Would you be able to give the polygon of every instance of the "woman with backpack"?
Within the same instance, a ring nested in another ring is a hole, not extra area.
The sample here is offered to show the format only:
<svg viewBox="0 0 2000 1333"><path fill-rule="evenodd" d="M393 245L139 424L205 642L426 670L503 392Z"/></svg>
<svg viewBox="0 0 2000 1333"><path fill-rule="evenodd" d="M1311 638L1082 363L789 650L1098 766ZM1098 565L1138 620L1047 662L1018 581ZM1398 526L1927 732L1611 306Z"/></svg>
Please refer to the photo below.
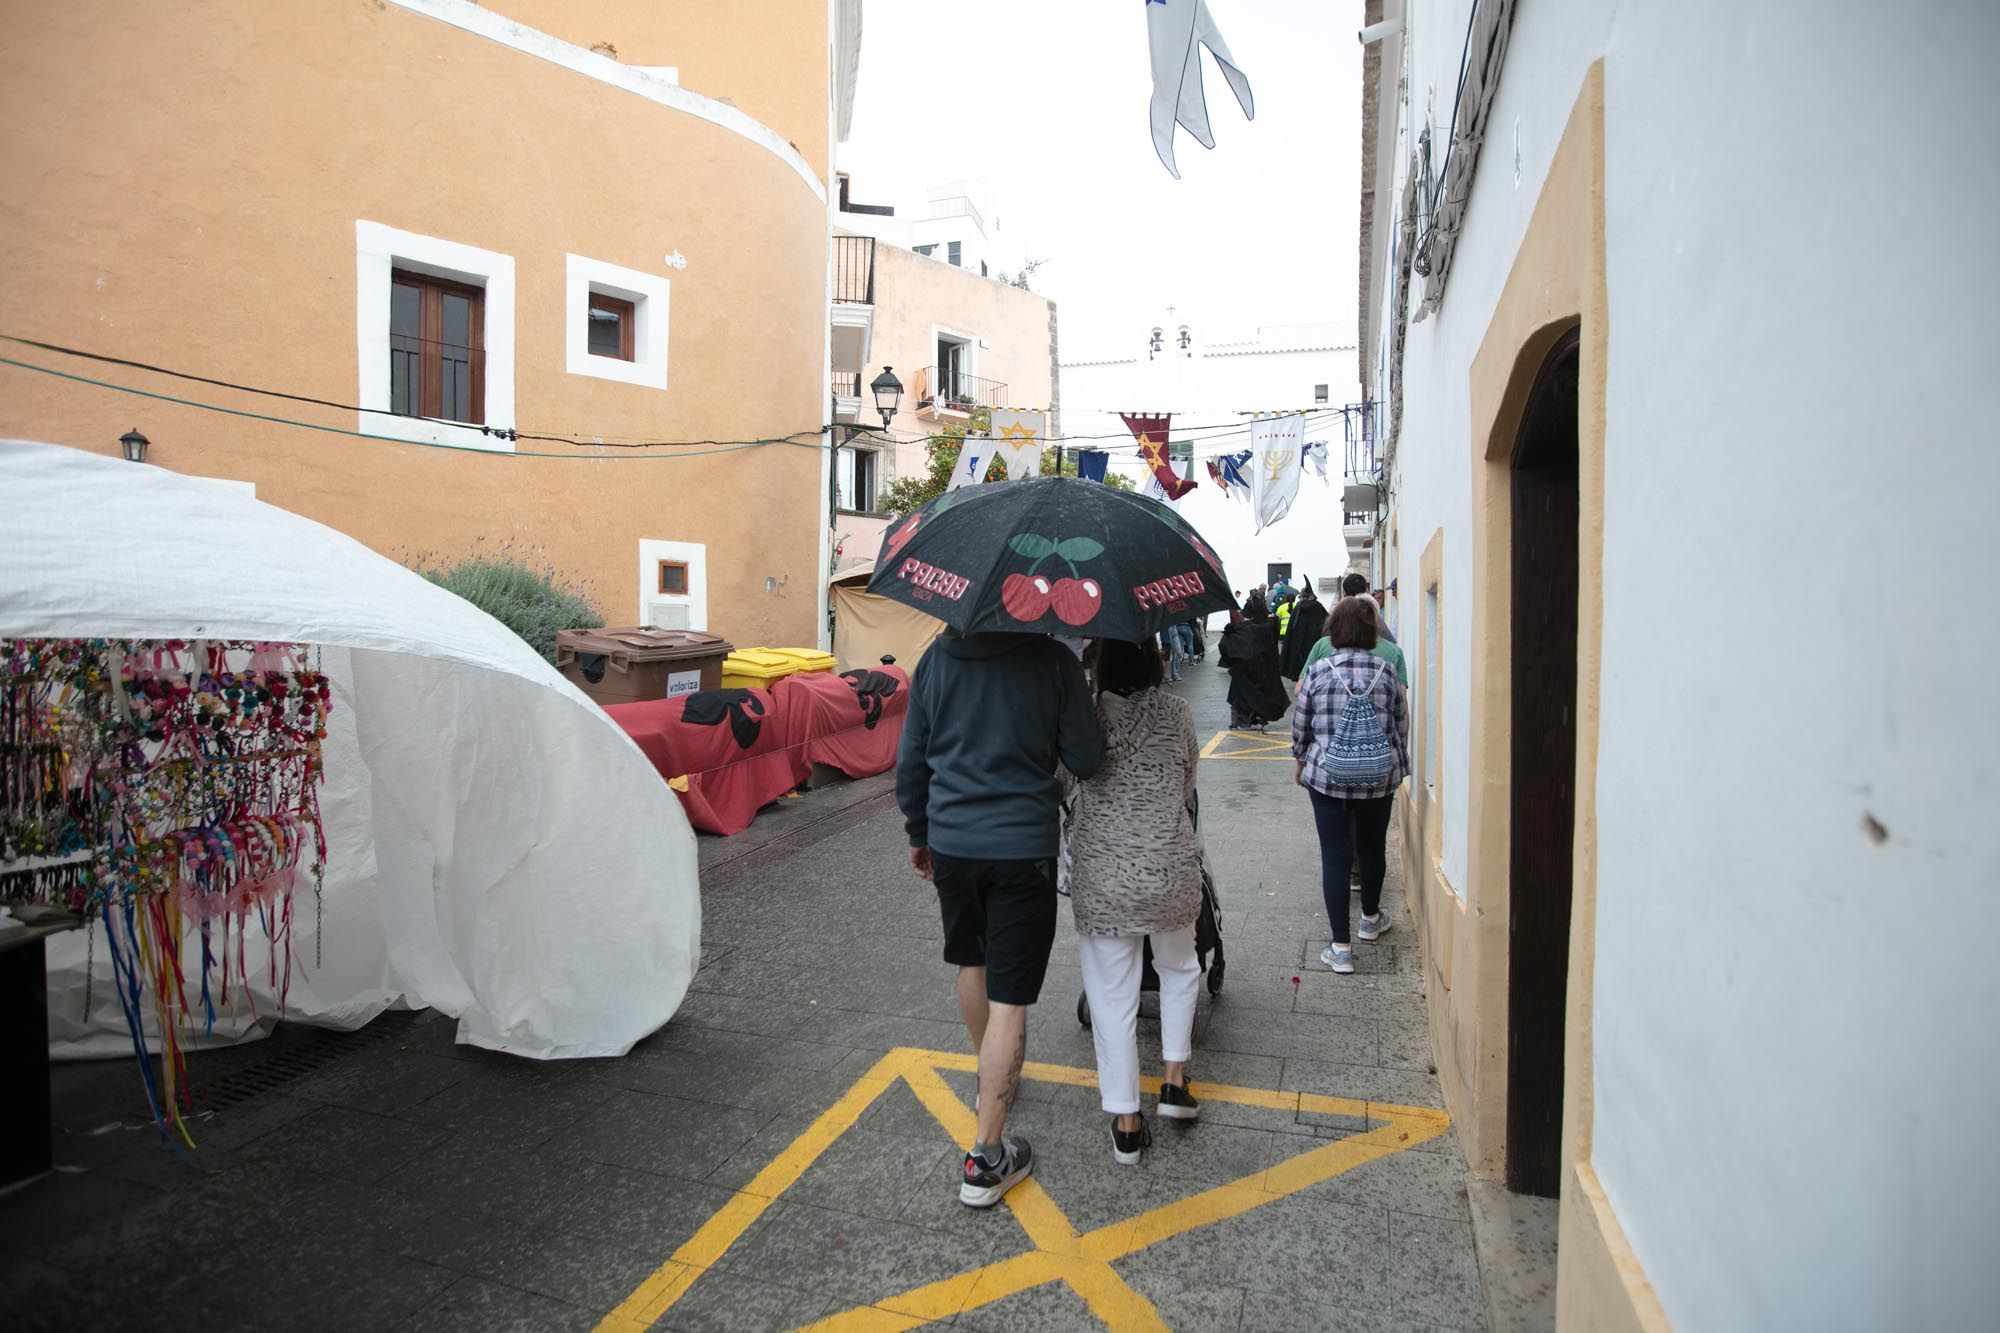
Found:
<svg viewBox="0 0 2000 1333"><path fill-rule="evenodd" d="M1376 941L1392 924L1380 905L1386 866L1386 840L1394 791L1408 771L1408 714L1406 693L1390 663L1372 653L1377 634L1374 606L1353 595L1338 602L1328 616L1326 636L1334 651L1306 669L1294 707L1292 733L1297 782L1308 790L1320 842L1323 895L1333 938L1319 959L1335 973L1353 973L1348 901L1350 863L1358 857L1363 915L1355 932L1362 941Z"/></svg>

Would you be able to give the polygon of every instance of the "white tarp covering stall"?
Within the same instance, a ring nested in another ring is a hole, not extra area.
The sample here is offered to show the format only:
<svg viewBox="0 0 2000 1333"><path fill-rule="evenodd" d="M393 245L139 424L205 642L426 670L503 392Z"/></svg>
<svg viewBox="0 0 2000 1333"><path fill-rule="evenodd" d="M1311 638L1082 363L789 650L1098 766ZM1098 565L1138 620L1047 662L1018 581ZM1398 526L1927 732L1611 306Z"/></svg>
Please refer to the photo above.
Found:
<svg viewBox="0 0 2000 1333"><path fill-rule="evenodd" d="M694 836L677 800L639 750L605 714L497 620L340 533L216 483L52 445L0 440L0 637L267 640L317 645L334 690L321 801L329 854L321 904L299 889L286 1018L356 1028L390 1006L434 1007L458 1019L460 1041L539 1059L620 1055L677 1009L698 961L699 893ZM105 974L105 950L74 931L48 941L50 1034L57 1056L130 1054L131 1042ZM250 970L258 1015L276 1017L279 997L257 974L258 931L250 930ZM250 1006L234 1000L216 1038L255 1032Z"/></svg>

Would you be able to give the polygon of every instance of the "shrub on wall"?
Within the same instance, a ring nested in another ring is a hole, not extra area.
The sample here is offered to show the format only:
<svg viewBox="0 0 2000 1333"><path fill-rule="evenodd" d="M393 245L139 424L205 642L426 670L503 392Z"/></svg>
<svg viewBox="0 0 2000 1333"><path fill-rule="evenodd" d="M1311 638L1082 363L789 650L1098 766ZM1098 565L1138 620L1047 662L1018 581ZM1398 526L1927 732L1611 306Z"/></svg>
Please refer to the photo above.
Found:
<svg viewBox="0 0 2000 1333"><path fill-rule="evenodd" d="M602 627L606 621L586 593L535 553L523 553L504 546L494 553L468 556L451 563L432 565L428 556L415 563L416 570L433 583L452 591L499 620L553 664L557 632L565 629Z"/></svg>

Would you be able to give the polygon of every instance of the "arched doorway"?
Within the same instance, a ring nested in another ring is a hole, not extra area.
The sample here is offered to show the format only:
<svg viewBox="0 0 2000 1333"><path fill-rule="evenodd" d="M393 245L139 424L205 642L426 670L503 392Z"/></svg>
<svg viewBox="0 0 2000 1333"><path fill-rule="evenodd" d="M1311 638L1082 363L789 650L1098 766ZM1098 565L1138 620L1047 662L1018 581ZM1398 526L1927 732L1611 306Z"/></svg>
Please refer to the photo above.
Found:
<svg viewBox="0 0 2000 1333"><path fill-rule="evenodd" d="M1579 533L1578 397L1579 335L1574 328L1557 340L1537 373L1511 457L1511 761L1510 765L1507 1182L1515 1191L1555 1198L1560 1186L1565 1031L1576 796Z"/></svg>

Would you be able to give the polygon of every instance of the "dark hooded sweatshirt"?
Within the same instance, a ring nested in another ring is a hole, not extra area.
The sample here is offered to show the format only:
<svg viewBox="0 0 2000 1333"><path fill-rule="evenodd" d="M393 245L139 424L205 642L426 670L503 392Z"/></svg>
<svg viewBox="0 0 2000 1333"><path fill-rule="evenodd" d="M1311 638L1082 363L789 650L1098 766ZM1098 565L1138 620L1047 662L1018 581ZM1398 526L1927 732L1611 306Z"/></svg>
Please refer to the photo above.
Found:
<svg viewBox="0 0 2000 1333"><path fill-rule="evenodd" d="M915 668L899 752L896 792L913 848L927 846L947 856L968 860L1034 860L1055 857L1059 843L1060 763L1079 778L1095 775L1103 760L1103 739L1080 664L1068 648L1040 634L963 634L948 631L936 640Z"/></svg>

